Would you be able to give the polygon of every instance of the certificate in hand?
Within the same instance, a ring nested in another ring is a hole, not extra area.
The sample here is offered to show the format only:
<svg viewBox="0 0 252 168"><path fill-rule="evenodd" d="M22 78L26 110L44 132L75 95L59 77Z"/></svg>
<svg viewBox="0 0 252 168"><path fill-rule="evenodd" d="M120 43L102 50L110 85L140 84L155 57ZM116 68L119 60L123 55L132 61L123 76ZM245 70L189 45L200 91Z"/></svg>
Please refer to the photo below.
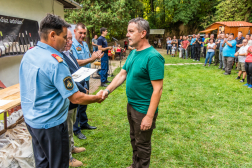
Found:
<svg viewBox="0 0 252 168"><path fill-rule="evenodd" d="M89 68L81 67L79 70L72 74L73 80L76 82L80 82L91 75L97 71L97 69L93 69Z"/></svg>

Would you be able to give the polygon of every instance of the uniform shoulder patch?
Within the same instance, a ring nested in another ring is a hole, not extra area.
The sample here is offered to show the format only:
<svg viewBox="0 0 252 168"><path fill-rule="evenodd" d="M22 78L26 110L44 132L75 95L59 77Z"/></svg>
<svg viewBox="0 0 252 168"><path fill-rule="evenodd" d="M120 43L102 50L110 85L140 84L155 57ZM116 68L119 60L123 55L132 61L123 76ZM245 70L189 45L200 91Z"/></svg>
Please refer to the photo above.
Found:
<svg viewBox="0 0 252 168"><path fill-rule="evenodd" d="M82 50L81 47L77 47L76 49L77 51L81 51Z"/></svg>
<svg viewBox="0 0 252 168"><path fill-rule="evenodd" d="M69 77L66 77L63 79L64 85L67 90L72 90L74 86L73 84L72 77L68 76Z"/></svg>
<svg viewBox="0 0 252 168"><path fill-rule="evenodd" d="M63 60L60 56L59 56L56 54L52 54L52 55L59 63L64 61Z"/></svg>

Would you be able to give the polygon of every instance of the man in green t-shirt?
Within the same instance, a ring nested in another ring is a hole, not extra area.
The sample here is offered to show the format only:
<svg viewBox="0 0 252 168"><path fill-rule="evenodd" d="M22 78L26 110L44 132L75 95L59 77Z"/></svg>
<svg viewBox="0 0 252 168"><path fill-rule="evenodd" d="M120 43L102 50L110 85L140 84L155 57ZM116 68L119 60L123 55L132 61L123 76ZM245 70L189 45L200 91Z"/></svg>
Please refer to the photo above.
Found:
<svg viewBox="0 0 252 168"><path fill-rule="evenodd" d="M136 49L131 52L126 61L121 71L104 91L103 95L106 96L113 91L126 80L126 92L128 100L127 111L128 119L130 126L130 133L131 143L133 150L133 164L128 168L148 168L150 163L151 147L151 138L152 132L155 127L155 123L158 113L158 105L162 94L164 73L164 58L149 44L148 39L150 30L148 21L147 21L142 18L136 18L129 21L127 32L127 36L129 40L129 45L136 48Z"/></svg>
<svg viewBox="0 0 252 168"><path fill-rule="evenodd" d="M207 45L209 41L209 39L210 39L208 34L205 34L204 46L203 53L205 59L206 57Z"/></svg>

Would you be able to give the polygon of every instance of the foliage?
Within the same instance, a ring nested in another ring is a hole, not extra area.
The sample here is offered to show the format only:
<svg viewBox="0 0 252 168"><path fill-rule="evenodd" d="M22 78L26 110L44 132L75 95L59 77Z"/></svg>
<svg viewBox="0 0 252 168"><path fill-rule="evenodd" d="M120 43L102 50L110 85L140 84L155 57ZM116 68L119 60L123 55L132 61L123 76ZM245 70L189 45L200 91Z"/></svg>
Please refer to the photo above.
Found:
<svg viewBox="0 0 252 168"><path fill-rule="evenodd" d="M221 2L217 5L216 17L216 21L248 21L248 19L251 13L252 4L252 0L226 0L222 1L218 0Z"/></svg>
<svg viewBox="0 0 252 168"><path fill-rule="evenodd" d="M175 65L170 66L165 66L165 74L162 98L159 107L159 114L156 123L156 128L153 132L152 141L152 154L150 168L157 168L180 167L252 167L251 156L252 145L251 142L252 117L251 106L251 90L244 86L236 79L237 73L233 72L230 76L222 75L223 71L218 70L216 66L204 67L201 65ZM132 154L129 135L129 127L126 110L127 100L125 92L125 83L119 87L101 104L94 104L88 105L87 112L89 119L89 124L97 126L97 130L81 130L87 136L87 140L79 140L74 136L75 146L83 146L87 149L85 152L72 155L77 159L84 163L84 167L91 168L117 168L130 166ZM191 62L190 60L182 60L177 57L173 58L164 55L166 63Z"/></svg>
<svg viewBox="0 0 252 168"><path fill-rule="evenodd" d="M65 16L66 20L70 23L75 23L80 22L84 23L87 27L89 31L91 31L92 36L95 34L100 34L100 27L108 27L109 36L112 37L112 36L120 39L125 37L126 33L126 28L128 21L138 13L141 8L141 4L139 1L129 0L115 0L111 1L97 0L75 0L79 3L83 5L83 9L69 10L65 10Z"/></svg>

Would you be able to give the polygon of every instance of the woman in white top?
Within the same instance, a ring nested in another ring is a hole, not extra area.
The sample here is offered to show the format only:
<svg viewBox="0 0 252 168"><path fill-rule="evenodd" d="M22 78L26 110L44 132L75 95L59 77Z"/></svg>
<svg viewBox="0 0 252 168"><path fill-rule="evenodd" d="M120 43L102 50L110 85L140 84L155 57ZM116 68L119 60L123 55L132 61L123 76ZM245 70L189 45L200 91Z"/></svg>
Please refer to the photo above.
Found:
<svg viewBox="0 0 252 168"><path fill-rule="evenodd" d="M209 65L207 66L210 66L212 61L212 59L214 55L216 47L216 45L217 44L213 43L213 39L210 39L210 41L207 45L207 50L208 48L207 52L204 66L206 66L206 65L209 59Z"/></svg>
<svg viewBox="0 0 252 168"><path fill-rule="evenodd" d="M249 40L247 45L250 46L252 46L252 33L250 36L250 40Z"/></svg>

